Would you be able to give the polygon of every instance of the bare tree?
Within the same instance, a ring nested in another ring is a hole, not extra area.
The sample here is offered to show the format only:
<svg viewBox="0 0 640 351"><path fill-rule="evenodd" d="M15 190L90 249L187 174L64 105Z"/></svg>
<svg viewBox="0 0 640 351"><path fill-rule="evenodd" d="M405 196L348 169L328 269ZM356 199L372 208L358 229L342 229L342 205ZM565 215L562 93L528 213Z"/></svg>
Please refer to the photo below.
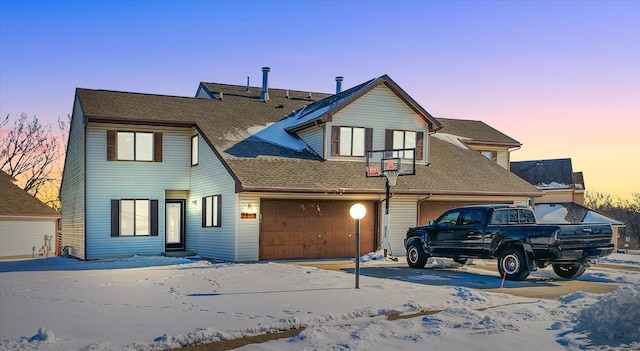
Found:
<svg viewBox="0 0 640 351"><path fill-rule="evenodd" d="M619 198L614 198L610 195L597 192L586 191L584 205L593 210L616 220L625 224L624 235L631 237L640 242L640 193L632 193L632 200L628 200Z"/></svg>
<svg viewBox="0 0 640 351"><path fill-rule="evenodd" d="M0 169L24 184L23 188L33 196L44 195L45 189L50 186L55 187L60 177L54 172L61 157L59 136L53 134L51 126L41 124L36 116L29 120L24 112L17 120L13 121L13 126L9 127L10 118L8 114L0 123Z"/></svg>

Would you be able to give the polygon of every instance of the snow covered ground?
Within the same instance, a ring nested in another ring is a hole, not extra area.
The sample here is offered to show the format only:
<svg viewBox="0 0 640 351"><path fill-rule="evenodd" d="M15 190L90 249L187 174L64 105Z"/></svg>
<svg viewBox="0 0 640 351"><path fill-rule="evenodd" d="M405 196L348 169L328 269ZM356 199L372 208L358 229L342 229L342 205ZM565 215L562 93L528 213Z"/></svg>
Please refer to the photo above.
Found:
<svg viewBox="0 0 640 351"><path fill-rule="evenodd" d="M304 326L305 330L293 337L243 347L244 350L406 350L500 350L515 349L572 350L640 350L640 272L596 267L590 268L579 280L621 285L613 293L601 295L578 292L553 300L525 298L483 291L500 287L487 285L484 289L471 288L467 282L477 276L491 276L490 284L501 282L497 273L468 266L460 266L444 260L429 263L451 267L446 269L418 270L421 281L415 283L360 275L360 289L354 289L354 274L281 263L234 264L161 257L135 257L127 259L84 262L60 257L47 259L0 262L0 350L162 350L198 342L223 340ZM615 254L601 261L610 264L640 267L640 255ZM368 255L363 258L363 269L389 264L380 255ZM558 279L549 268L531 274L530 279ZM386 316L393 314L409 315L424 311L441 311L390 321ZM443 273L460 272L465 282L453 280ZM509 282L512 287L527 286L527 282Z"/></svg>

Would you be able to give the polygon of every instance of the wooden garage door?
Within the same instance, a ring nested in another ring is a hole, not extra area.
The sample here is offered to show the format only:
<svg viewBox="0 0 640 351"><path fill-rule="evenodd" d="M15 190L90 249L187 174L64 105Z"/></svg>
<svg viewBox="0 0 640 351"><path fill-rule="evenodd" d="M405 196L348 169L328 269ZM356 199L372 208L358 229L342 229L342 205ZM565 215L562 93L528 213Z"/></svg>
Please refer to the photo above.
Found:
<svg viewBox="0 0 640 351"><path fill-rule="evenodd" d="M349 208L356 202L344 201L283 200L261 200L260 260L283 259L345 258L355 256L355 221L349 216ZM375 202L361 202L367 209L367 215L361 221L361 254L365 254L374 250L374 231L376 220Z"/></svg>

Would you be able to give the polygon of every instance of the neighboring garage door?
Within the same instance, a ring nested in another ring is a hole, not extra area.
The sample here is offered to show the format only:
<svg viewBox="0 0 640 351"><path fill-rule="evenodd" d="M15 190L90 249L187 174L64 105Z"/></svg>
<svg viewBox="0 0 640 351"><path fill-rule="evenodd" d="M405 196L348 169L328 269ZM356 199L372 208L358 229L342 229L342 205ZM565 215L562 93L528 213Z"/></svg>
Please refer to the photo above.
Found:
<svg viewBox="0 0 640 351"><path fill-rule="evenodd" d="M435 220L436 219L447 210L457 207L479 204L483 202L455 202L433 201L426 201L421 203L420 208L419 225L428 225L430 220Z"/></svg>
<svg viewBox="0 0 640 351"><path fill-rule="evenodd" d="M260 260L283 259L345 258L355 256L355 221L349 216L349 209L355 202L349 201L279 200L261 200ZM361 221L361 254L374 251L375 238L374 231L376 220L376 209L375 202L361 202L367 209L367 214Z"/></svg>

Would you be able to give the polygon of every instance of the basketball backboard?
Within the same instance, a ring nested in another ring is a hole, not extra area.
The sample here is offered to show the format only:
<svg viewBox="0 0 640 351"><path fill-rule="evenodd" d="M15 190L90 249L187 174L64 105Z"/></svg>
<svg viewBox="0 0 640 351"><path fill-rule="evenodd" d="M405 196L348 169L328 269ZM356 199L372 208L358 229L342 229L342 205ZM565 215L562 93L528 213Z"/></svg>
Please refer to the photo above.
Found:
<svg viewBox="0 0 640 351"><path fill-rule="evenodd" d="M383 150L367 151L366 168L366 177L384 177L385 172L390 171L398 171L398 176L411 175L415 175L415 149L412 148L408 149L397 149Z"/></svg>

